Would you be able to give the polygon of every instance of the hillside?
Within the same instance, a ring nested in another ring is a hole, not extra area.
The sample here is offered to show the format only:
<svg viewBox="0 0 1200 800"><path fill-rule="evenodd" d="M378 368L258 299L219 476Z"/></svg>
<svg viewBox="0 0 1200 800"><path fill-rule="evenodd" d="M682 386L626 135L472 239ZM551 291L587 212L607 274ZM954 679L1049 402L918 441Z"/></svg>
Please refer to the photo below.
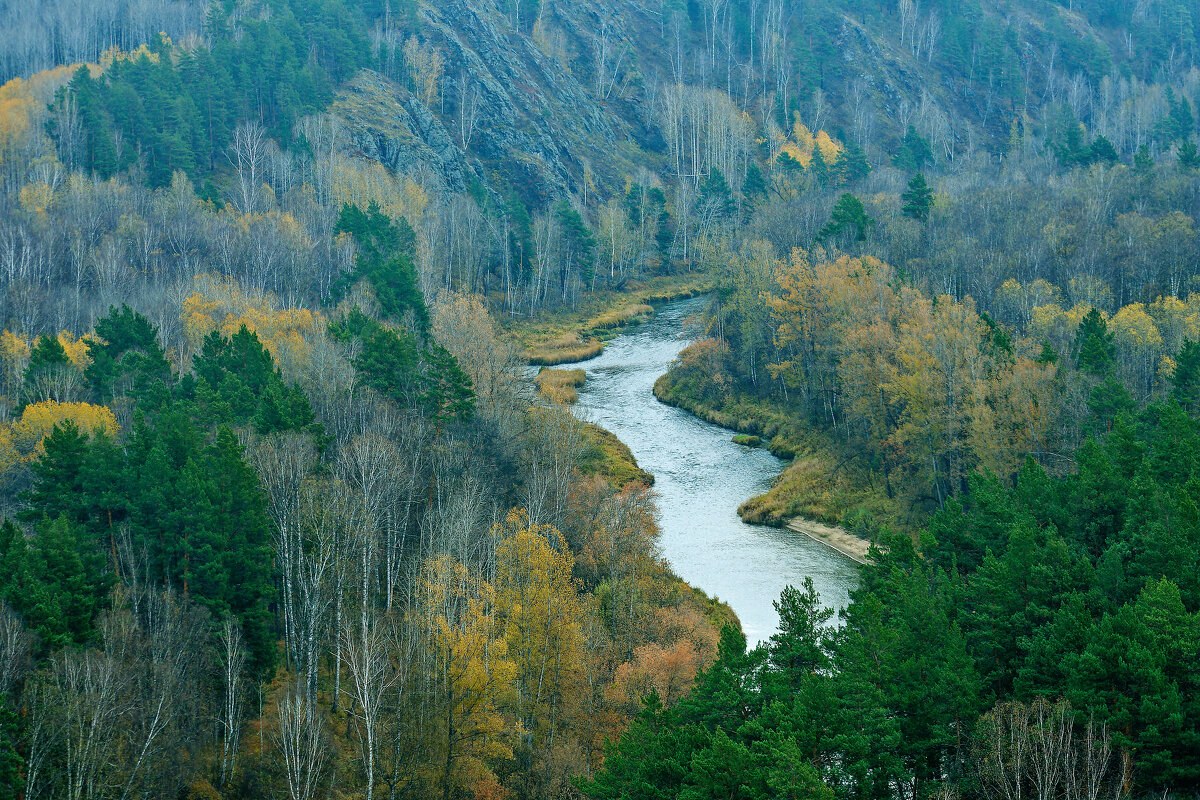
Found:
<svg viewBox="0 0 1200 800"><path fill-rule="evenodd" d="M0 798L244 800L767 798L1189 797L1200 791L1200 235L1200 23L1192 0L211 0L38 0L0 8L0 600ZM661 557L656 500L628 447L568 412L578 374L534 396L523 369L598 355L605 335L654 312L646 303L699 292L712 297L703 332L655 388L659 397L763 439L791 465L769 493L742 506L756 522L815 516L878 542L837 621L810 584L782 592L777 635L750 650L730 609L682 582Z"/></svg>

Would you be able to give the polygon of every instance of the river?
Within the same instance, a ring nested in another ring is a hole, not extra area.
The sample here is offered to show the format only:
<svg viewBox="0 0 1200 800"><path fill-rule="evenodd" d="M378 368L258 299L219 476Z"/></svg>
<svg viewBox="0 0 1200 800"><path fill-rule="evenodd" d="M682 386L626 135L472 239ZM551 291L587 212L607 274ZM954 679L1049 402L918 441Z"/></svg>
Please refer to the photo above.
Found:
<svg viewBox="0 0 1200 800"><path fill-rule="evenodd" d="M631 450L640 466L654 475L661 530L660 546L664 556L681 579L728 603L738 615L750 644L763 641L777 630L778 619L773 603L786 585L801 585L805 576L811 577L826 606L842 609L858 579L858 566L849 558L796 532L742 523L735 510L743 501L765 491L786 464L765 450L733 444L732 432L658 401L652 393L653 384L686 345L685 319L704 310L707 298L694 298L661 305L651 320L622 332L607 344L601 357L565 368L584 368L588 377L573 411L581 418L614 432Z"/></svg>

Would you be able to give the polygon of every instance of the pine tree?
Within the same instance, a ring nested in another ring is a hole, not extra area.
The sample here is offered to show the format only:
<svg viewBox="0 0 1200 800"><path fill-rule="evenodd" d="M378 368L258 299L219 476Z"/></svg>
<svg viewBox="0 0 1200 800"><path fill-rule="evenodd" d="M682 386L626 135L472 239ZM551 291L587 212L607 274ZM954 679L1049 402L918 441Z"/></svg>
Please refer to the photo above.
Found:
<svg viewBox="0 0 1200 800"><path fill-rule="evenodd" d="M343 205L336 228L335 233L348 233L354 238L357 250L354 273L337 288L335 295L343 292L351 282L360 278L366 279L372 287L384 317L399 320L407 313L411 312L419 330L426 331L429 323L428 312L418 281L412 258L415 251L415 233L403 218L395 222L386 217L373 200L365 212L352 204Z"/></svg>
<svg viewBox="0 0 1200 800"><path fill-rule="evenodd" d="M471 380L459 365L457 359L444 348L435 344L423 354L423 373L421 397L422 403L439 426L454 420L464 420L470 418L475 409L475 396Z"/></svg>
<svg viewBox="0 0 1200 800"><path fill-rule="evenodd" d="M1198 153L1196 144L1190 138L1181 144L1178 150L1177 157L1178 163L1181 168L1185 170L1194 170L1200 167L1200 153Z"/></svg>
<svg viewBox="0 0 1200 800"><path fill-rule="evenodd" d="M16 748L20 740L18 715L8 707L8 699L0 694L0 800L19 800L24 794L25 787L22 778L23 759Z"/></svg>
<svg viewBox="0 0 1200 800"><path fill-rule="evenodd" d="M1145 175L1152 171L1155 164L1147 145L1143 144L1135 153L1133 161L1134 170L1140 174Z"/></svg>
<svg viewBox="0 0 1200 800"><path fill-rule="evenodd" d="M133 311L125 304L120 310L111 307L108 316L98 321L95 326L96 338L88 341L88 354L91 362L85 372L97 402L105 403L120 394L128 392L139 399L153 397L160 400L171 377L170 365L157 338L157 331L144 316Z"/></svg>
<svg viewBox="0 0 1200 800"><path fill-rule="evenodd" d="M830 222L818 233L818 238L824 242L834 238L848 238L854 241L864 241L870 228L874 226L874 221L866 214L865 209L861 201L853 195L846 193L839 198L832 212Z"/></svg>
<svg viewBox="0 0 1200 800"><path fill-rule="evenodd" d="M749 203L767 196L767 185L761 169L759 168L757 164L752 161L748 165L745 179L742 190L743 195Z"/></svg>
<svg viewBox="0 0 1200 800"><path fill-rule="evenodd" d="M43 372L59 367L70 366L70 360L63 346L55 336L41 335L35 341L30 353L29 362L26 369L25 378L27 383L31 382L35 376Z"/></svg>
<svg viewBox="0 0 1200 800"><path fill-rule="evenodd" d="M872 167L857 144L851 143L839 154L833 166L833 171L839 184L843 186L853 184L870 174Z"/></svg>
<svg viewBox="0 0 1200 800"><path fill-rule="evenodd" d="M831 171L819 147L814 146L812 156L806 170L808 174L812 175L816 182L823 187L829 184L831 177Z"/></svg>
<svg viewBox="0 0 1200 800"><path fill-rule="evenodd" d="M908 189L901 195L902 209L902 215L923 222L927 220L934 204L934 192L927 184L923 174L918 173L908 182Z"/></svg>
<svg viewBox="0 0 1200 800"><path fill-rule="evenodd" d="M1112 164L1117 162L1119 158L1118 154L1110 140L1103 135L1099 135L1093 141L1090 147L1090 161L1096 163Z"/></svg>
<svg viewBox="0 0 1200 800"><path fill-rule="evenodd" d="M1200 413L1200 343L1193 341L1185 341L1175 359L1175 368L1171 377L1172 385L1172 397L1185 411L1194 416Z"/></svg>
<svg viewBox="0 0 1200 800"><path fill-rule="evenodd" d="M26 496L26 508L21 514L21 519L33 521L65 514L73 521L81 523L87 519L84 488L85 466L88 456L87 436L70 420L57 426L43 442L44 454L30 466L36 482Z"/></svg>
<svg viewBox="0 0 1200 800"><path fill-rule="evenodd" d="M797 174L804 171L803 165L788 152L784 151L779 153L776 159L776 163L788 174Z"/></svg>
<svg viewBox="0 0 1200 800"><path fill-rule="evenodd" d="M1115 353L1114 336L1108 332L1107 322L1094 306L1081 322L1077 330L1075 341L1076 362L1080 370L1093 375L1102 376L1108 373L1113 366Z"/></svg>
<svg viewBox="0 0 1200 800"><path fill-rule="evenodd" d="M909 125L901 142L898 150L893 159L894 166L906 172L920 172L933 162L933 154L927 141L918 134L914 126Z"/></svg>
<svg viewBox="0 0 1200 800"><path fill-rule="evenodd" d="M714 166L700 186L700 196L703 201L711 203L718 215L724 218L729 218L734 212L736 208L732 192L725 177L721 171Z"/></svg>

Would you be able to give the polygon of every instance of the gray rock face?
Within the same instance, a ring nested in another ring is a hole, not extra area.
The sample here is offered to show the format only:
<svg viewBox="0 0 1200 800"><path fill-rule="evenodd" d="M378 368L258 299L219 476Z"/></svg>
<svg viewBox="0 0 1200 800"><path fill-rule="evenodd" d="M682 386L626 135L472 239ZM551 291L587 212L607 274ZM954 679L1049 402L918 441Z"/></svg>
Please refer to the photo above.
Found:
<svg viewBox="0 0 1200 800"><path fill-rule="evenodd" d="M407 173L424 164L452 191L464 191L476 179L494 196L507 185L517 190L531 207L542 207L559 197L582 191L586 165L600 185L619 186L642 165L654 163L655 155L642 152L633 134L650 141L646 125L628 112L637 108L627 98L602 102L582 75L591 59L592 33L600 24L599 11L588 2L554 9L547 16L574 56L571 70L544 52L528 34L513 29L507 16L480 0L447 0L422 6L423 32L442 53L445 68L440 106L432 111L407 89L377 73L364 71L341 93L332 110L346 121L353 147L363 157L375 159L398 173ZM456 117L466 94L476 98L475 133L464 148ZM630 41L614 34L624 47L633 47Z"/></svg>
<svg viewBox="0 0 1200 800"><path fill-rule="evenodd" d="M412 173L422 163L439 176L446 189L464 192L473 173L465 154L454 142L442 123L409 92L375 72L364 70L342 92L330 110L345 122L352 147L360 156L377 161L398 174Z"/></svg>

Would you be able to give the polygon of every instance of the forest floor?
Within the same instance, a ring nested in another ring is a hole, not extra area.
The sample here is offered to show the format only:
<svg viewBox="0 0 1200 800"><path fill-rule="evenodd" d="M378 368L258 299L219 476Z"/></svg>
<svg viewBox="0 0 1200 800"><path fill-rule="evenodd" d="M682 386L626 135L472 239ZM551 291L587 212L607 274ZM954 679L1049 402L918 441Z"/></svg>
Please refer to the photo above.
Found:
<svg viewBox="0 0 1200 800"><path fill-rule="evenodd" d="M815 540L832 548L861 564L871 563L868 554L872 543L839 526L830 526L802 517L796 517L787 522L787 529L806 535Z"/></svg>

